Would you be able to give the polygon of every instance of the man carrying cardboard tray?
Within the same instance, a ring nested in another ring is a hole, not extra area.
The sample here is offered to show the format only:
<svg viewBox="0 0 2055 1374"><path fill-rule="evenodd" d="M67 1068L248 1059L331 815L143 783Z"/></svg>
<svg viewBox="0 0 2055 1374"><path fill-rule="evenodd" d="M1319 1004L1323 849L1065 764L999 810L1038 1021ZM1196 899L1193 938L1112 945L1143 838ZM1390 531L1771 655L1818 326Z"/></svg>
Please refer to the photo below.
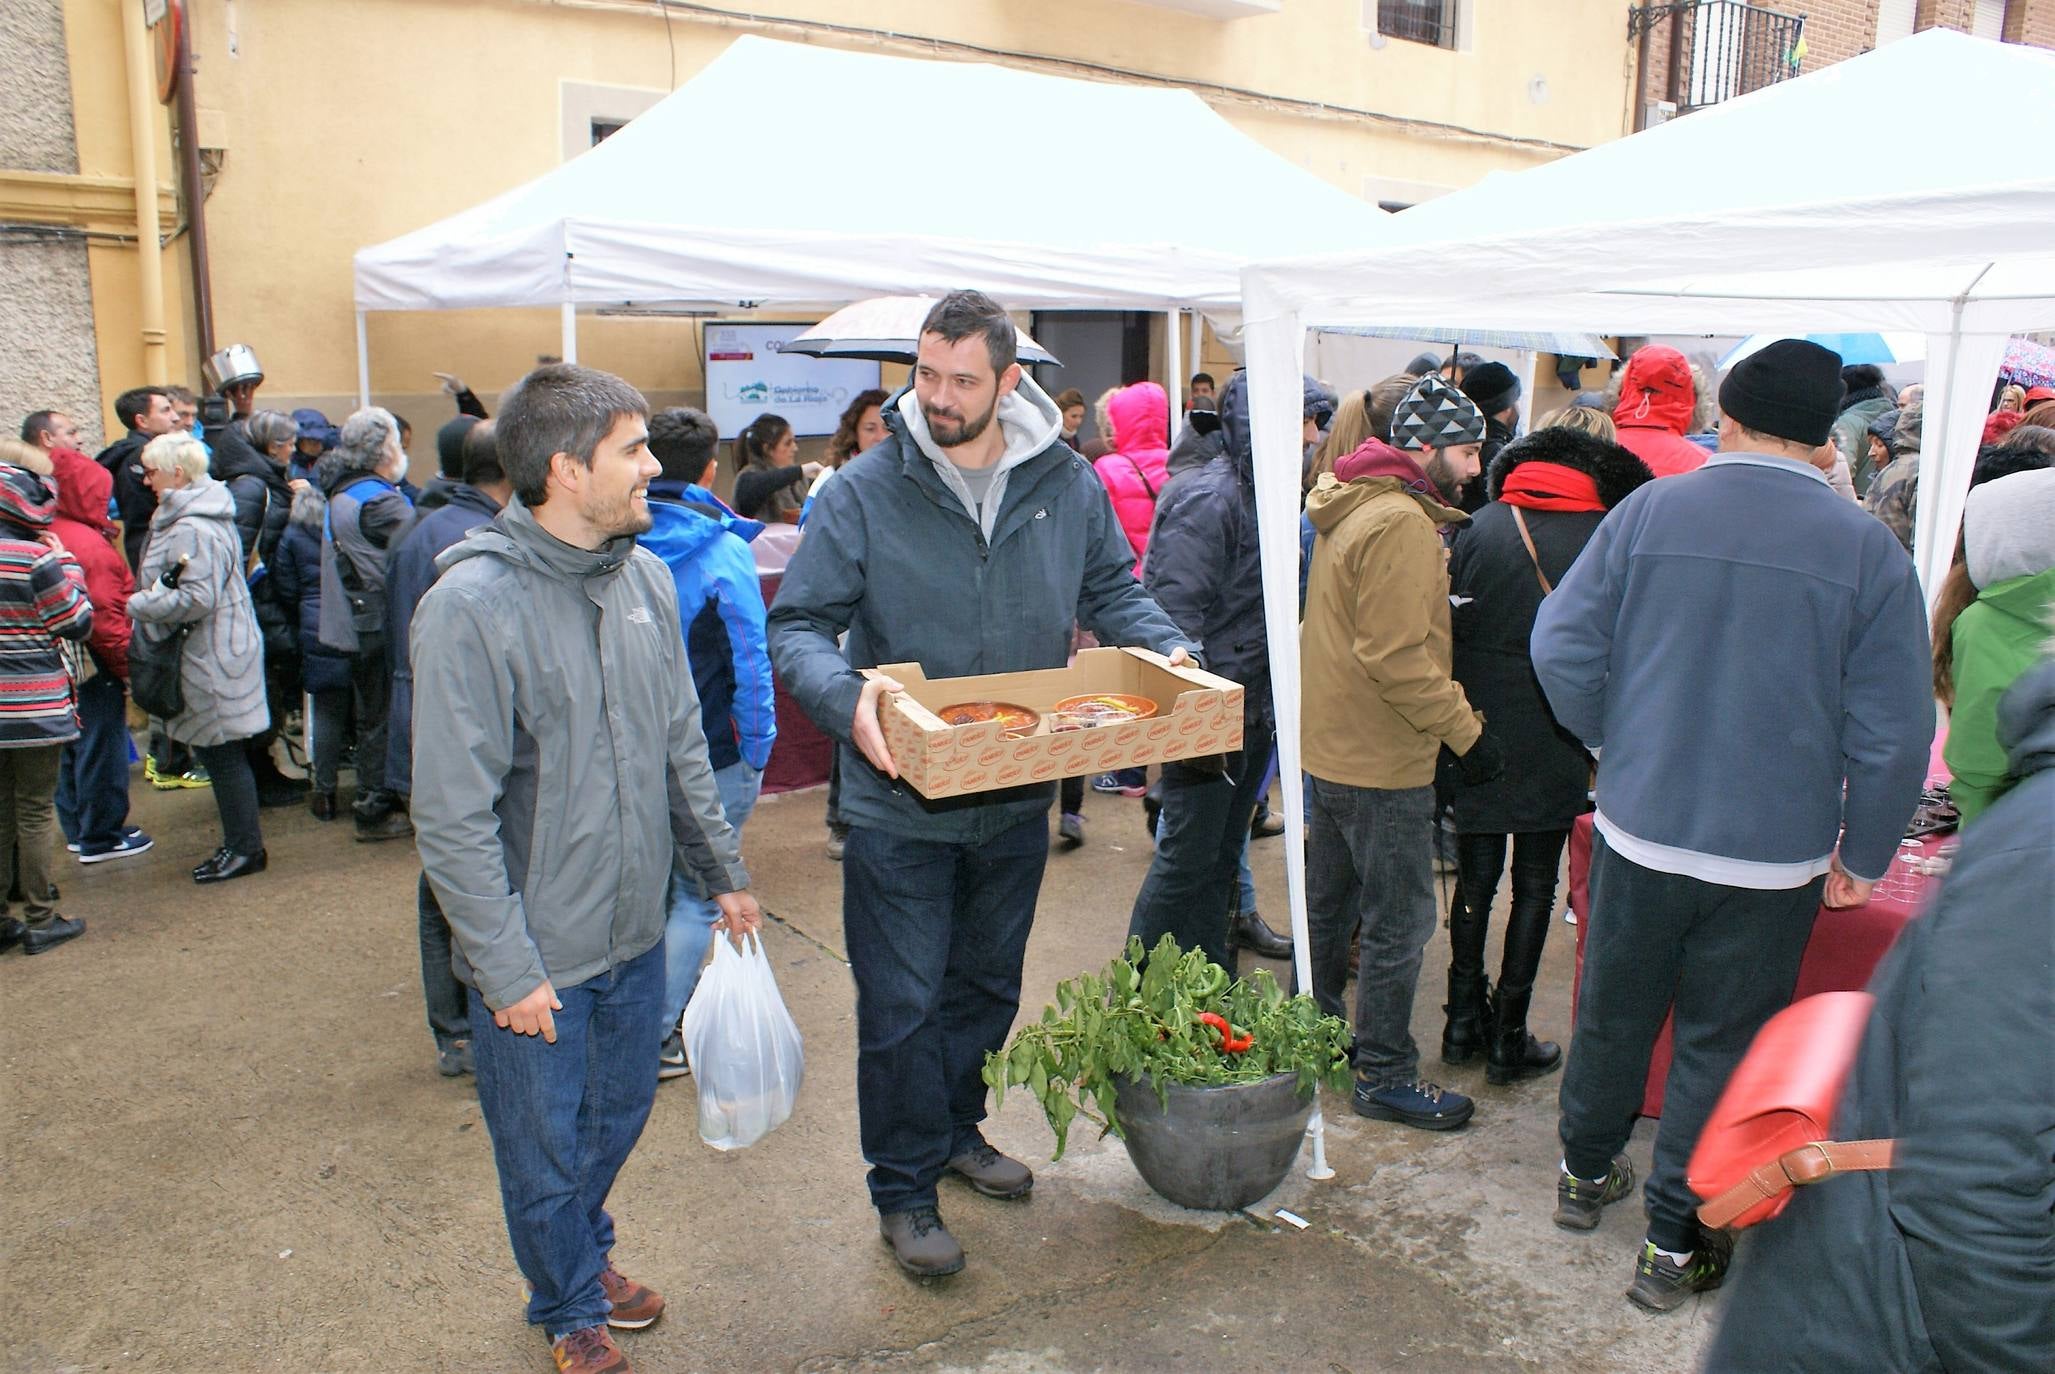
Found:
<svg viewBox="0 0 2055 1374"><path fill-rule="evenodd" d="M989 1198L1025 1198L1034 1175L982 1139L984 1055L1000 1046L1018 1011L1023 956L1048 851L1047 815L1053 783L928 802L901 781L877 719L881 696L901 684L859 671L879 664L917 661L930 679L1059 668L1069 656L1073 623L1109 644L1148 647L1188 663L1187 640L1133 579L1133 554L1093 469L1061 442L1061 412L1015 361L1016 330L1002 308L981 293L961 290L939 301L923 324L911 384L885 405L888 439L850 461L818 500L768 619L771 652L779 676L812 719L841 742L842 810L852 826L844 856L844 929L858 992L858 1096L862 1145L883 1236L901 1267L922 1278L959 1272L965 1256L937 1215L937 1182L949 1171Z"/></svg>

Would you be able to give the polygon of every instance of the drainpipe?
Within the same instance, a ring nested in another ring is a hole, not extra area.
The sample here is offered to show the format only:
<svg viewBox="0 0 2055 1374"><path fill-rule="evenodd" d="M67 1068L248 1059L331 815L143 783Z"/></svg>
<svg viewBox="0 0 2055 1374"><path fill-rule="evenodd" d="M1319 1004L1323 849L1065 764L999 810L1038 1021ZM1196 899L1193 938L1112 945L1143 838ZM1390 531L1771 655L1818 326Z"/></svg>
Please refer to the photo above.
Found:
<svg viewBox="0 0 2055 1374"><path fill-rule="evenodd" d="M152 56L141 0L121 0L132 148L132 175L135 195L139 310L144 383L158 386L169 381L166 344L154 113L157 104Z"/></svg>
<svg viewBox="0 0 2055 1374"><path fill-rule="evenodd" d="M194 296L198 357L205 360L215 352L211 296L211 282L204 205L206 198L199 151L189 15L186 23L180 23L175 114L181 162L180 168Z"/></svg>

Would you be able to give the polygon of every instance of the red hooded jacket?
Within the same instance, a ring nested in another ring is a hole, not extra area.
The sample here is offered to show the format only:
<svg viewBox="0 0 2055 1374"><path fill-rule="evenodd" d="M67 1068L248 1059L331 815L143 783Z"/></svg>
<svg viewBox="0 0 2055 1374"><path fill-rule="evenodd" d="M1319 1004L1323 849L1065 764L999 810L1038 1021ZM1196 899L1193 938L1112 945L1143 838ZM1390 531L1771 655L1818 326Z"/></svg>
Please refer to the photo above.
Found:
<svg viewBox="0 0 2055 1374"><path fill-rule="evenodd" d="M1697 394L1688 362L1679 351L1662 345L1649 345L1635 352L1626 365L1619 401L1613 415L1620 445L1637 455L1658 478L1688 473L1702 466L1710 455L1706 450L1682 437L1689 429Z"/></svg>
<svg viewBox="0 0 2055 1374"><path fill-rule="evenodd" d="M1114 450L1095 461L1094 468L1111 497L1120 524L1136 554L1136 576L1140 571L1158 496L1168 479L1168 402L1164 387L1154 382L1141 382L1119 390L1106 404L1114 432Z"/></svg>
<svg viewBox="0 0 2055 1374"><path fill-rule="evenodd" d="M51 450L52 480L57 488L57 511L50 526L83 571L93 615L87 642L102 668L127 681L131 625L126 606L134 588L132 574L113 541L113 527L108 515L112 478L105 468L81 452L60 448Z"/></svg>

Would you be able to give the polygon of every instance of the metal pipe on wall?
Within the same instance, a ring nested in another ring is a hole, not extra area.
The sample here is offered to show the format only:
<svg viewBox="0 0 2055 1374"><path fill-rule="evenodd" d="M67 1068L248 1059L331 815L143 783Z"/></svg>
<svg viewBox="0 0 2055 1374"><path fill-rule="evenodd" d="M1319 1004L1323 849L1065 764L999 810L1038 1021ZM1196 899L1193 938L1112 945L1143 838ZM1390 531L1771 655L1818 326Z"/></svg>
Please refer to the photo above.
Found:
<svg viewBox="0 0 2055 1374"><path fill-rule="evenodd" d="M190 263L193 279L197 356L204 360L215 352L211 294L211 280L204 205L206 196L198 145L198 127L193 86L194 68L192 58L190 21L179 23L175 114Z"/></svg>
<svg viewBox="0 0 2055 1374"><path fill-rule="evenodd" d="M157 105L152 56L142 0L120 0L132 148L132 175L136 207L139 328L145 384L160 385L169 382L165 318L154 113Z"/></svg>

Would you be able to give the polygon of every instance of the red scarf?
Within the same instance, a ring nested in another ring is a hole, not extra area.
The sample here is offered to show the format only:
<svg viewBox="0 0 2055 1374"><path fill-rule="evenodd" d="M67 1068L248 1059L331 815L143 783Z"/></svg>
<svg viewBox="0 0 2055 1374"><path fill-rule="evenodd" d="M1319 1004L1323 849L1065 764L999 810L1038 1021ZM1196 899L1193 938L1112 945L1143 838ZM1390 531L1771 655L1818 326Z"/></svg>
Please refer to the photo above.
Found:
<svg viewBox="0 0 2055 1374"><path fill-rule="evenodd" d="M1587 473L1561 464L1539 461L1519 463L1506 477L1499 499L1509 505L1538 510L1573 512L1603 512L1606 508L1599 497L1595 478Z"/></svg>

